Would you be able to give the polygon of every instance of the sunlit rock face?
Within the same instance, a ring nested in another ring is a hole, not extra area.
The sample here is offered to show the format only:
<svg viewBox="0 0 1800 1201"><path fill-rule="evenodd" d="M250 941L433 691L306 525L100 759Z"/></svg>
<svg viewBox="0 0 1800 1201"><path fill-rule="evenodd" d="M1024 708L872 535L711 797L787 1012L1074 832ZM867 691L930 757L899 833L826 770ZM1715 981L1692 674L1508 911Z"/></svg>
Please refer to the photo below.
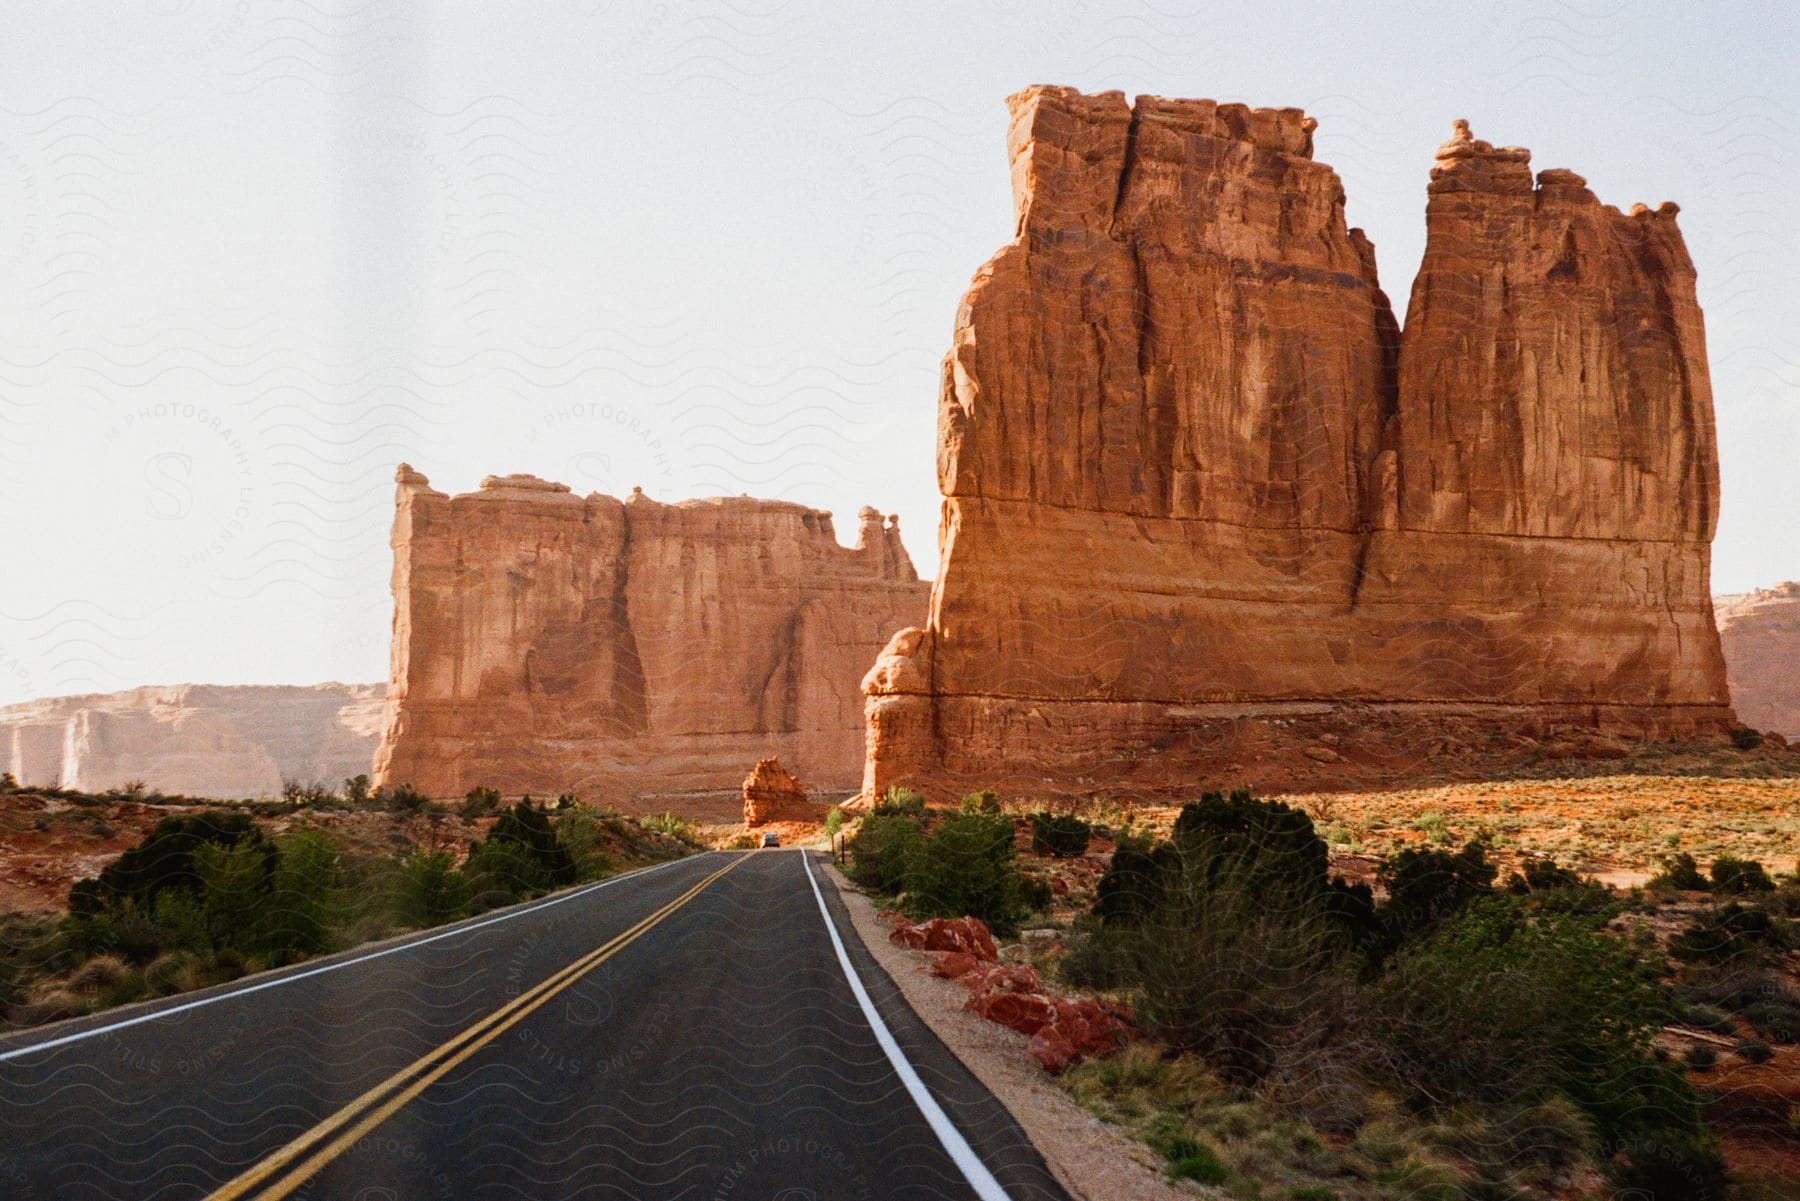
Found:
<svg viewBox="0 0 1800 1201"><path fill-rule="evenodd" d="M1788 582L1750 593L1720 596L1715 601L1733 704L1740 720L1752 728L1779 733L1791 740L1800 740L1800 582Z"/></svg>
<svg viewBox="0 0 1800 1201"><path fill-rule="evenodd" d="M816 787L855 789L862 763L860 677L893 631L922 617L928 596L901 544L896 520L864 508L856 546L840 546L829 514L796 504L743 497L661 504L637 492L623 501L524 476L487 477L478 492L448 497L404 465L399 472L393 543L395 610L386 726L377 761L377 779L449 798L481 785L513 794L577 792L590 799L620 800L651 793L739 789L746 763L776 754Z"/></svg>
<svg viewBox="0 0 1800 1201"><path fill-rule="evenodd" d="M1243 723L1274 723L1296 737L1355 713L1372 735L1424 737L1441 721L1536 737L1564 725L1680 735L1717 732L1731 717L1707 582L1719 487L1702 323L1673 205L1625 214L1600 204L1571 171L1530 172L1527 152L1476 141L1462 123L1439 151L1427 195L1428 245L1403 333L1378 282L1372 244L1347 222L1337 175L1311 157L1314 122L1299 111L1033 87L1010 98L1016 237L977 272L959 311L939 398L940 565L928 622L889 645L868 680L866 793L905 783L935 792L996 783L1049 792L1166 791L1205 786L1196 772L1268 766L1218 752L1232 738L1267 751Z"/></svg>
<svg viewBox="0 0 1800 1201"><path fill-rule="evenodd" d="M384 686L331 684L309 686L172 685L144 687L123 692L44 699L0 708L0 771L10 771L21 784L103 792L137 782L164 793L225 798L278 796L285 781L323 782L336 789L346 777L369 773L381 726Z"/></svg>

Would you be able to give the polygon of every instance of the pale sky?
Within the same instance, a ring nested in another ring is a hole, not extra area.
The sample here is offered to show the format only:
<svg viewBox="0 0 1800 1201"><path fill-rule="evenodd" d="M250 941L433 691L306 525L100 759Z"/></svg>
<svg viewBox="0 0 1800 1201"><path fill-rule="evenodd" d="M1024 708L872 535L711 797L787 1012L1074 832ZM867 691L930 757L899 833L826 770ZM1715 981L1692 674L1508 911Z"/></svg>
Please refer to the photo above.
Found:
<svg viewBox="0 0 1800 1201"><path fill-rule="evenodd" d="M936 374L967 279L1011 234L1003 97L1030 82L1306 107L1320 121L1315 154L1344 177L1351 216L1376 241L1384 287L1402 307L1422 248L1426 172L1454 117L1469 117L1477 137L1532 148L1535 167L1572 167L1610 204L1678 200L1707 318L1725 487L1713 582L1724 593L1800 576L1800 239L1788 210L1800 192L1800 7L1779 2L1700 5L1618 0L1342 3L859 3L770 0L468 4L68 0L0 12L0 488L6 585L0 592L0 702L165 682L281 683L386 678L393 467L403 459L454 492L515 470L619 495L639 484L659 500L744 491L833 509L846 538L864 502L895 513L923 574L934 567Z"/></svg>

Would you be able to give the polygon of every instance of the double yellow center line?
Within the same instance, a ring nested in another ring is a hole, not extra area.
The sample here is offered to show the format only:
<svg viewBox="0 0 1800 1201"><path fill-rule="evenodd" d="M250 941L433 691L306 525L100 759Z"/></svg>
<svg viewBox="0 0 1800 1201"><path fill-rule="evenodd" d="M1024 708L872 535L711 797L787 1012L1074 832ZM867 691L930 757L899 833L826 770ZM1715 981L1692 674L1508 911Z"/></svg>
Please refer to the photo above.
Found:
<svg viewBox="0 0 1800 1201"><path fill-rule="evenodd" d="M580 958L378 1084L213 1193L208 1201L231 1201L254 1194L261 1201L287 1197L331 1161L445 1075L694 898L707 887L743 862L747 856L739 856L636 924Z"/></svg>

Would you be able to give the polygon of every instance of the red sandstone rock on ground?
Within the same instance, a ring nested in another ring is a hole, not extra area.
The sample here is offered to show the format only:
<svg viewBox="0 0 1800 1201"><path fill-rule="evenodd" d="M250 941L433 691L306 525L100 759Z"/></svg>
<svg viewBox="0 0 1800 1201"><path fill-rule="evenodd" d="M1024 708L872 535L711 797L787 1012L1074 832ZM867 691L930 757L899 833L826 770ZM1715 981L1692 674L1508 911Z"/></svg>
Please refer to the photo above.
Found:
<svg viewBox="0 0 1800 1201"><path fill-rule="evenodd" d="M1741 721L1758 730L1778 732L1791 740L1800 740L1800 582L1789 582L1752 593L1715 597L1715 608L1722 639L1733 704Z"/></svg>
<svg viewBox="0 0 1800 1201"><path fill-rule="evenodd" d="M901 545L896 519L863 509L855 547L839 545L829 513L785 502L738 497L660 504L636 492L624 501L525 476L488 477L478 492L447 497L404 464L399 471L393 539L395 610L385 735L375 763L378 783L410 783L433 796L458 796L475 786L551 795L572 790L598 801L627 800L643 792L736 790L745 763L774 753L816 787L854 786L862 761L861 700L856 684L893 631L922 617L927 595Z"/></svg>
<svg viewBox="0 0 1800 1201"><path fill-rule="evenodd" d="M936 918L914 925L896 917L890 939L897 944L920 950L965 953L982 962L992 963L997 961L997 949L989 930L979 918L965 917L952 919Z"/></svg>
<svg viewBox="0 0 1800 1201"><path fill-rule="evenodd" d="M1028 1053L1052 1073L1083 1056L1107 1054L1121 1046L1133 1033L1128 1013L1121 1007L1084 998L1060 997L1046 988L1038 973L1030 966L998 963L997 949L985 924L976 918L932 919L916 926L892 914L884 914L895 922L889 939L897 944L935 953L932 974L961 981L972 990L964 1008L1032 1038Z"/></svg>
<svg viewBox="0 0 1800 1201"><path fill-rule="evenodd" d="M758 761L752 771L743 781L744 821L747 829L778 821L793 822L818 821L823 808L809 801L802 783L784 768L777 757L769 757Z"/></svg>
<svg viewBox="0 0 1800 1201"><path fill-rule="evenodd" d="M1667 736L1722 732L1731 715L1707 580L1719 485L1702 323L1673 205L1625 214L1600 204L1571 171L1532 177L1527 152L1476 141L1462 124L1440 151L1428 191L1426 251L1403 335L1377 279L1373 246L1346 222L1342 183L1312 156L1312 121L1298 111L1033 86L1009 100L1017 235L972 280L943 369L939 411L940 567L927 626L894 636L867 677L865 796L901 783L946 798L972 787L1151 794L1191 787L1195 767L1257 720L1325 727L1349 706L1424 736L1451 722L1541 733L1561 726ZM1353 766L1365 747L1332 748Z"/></svg>

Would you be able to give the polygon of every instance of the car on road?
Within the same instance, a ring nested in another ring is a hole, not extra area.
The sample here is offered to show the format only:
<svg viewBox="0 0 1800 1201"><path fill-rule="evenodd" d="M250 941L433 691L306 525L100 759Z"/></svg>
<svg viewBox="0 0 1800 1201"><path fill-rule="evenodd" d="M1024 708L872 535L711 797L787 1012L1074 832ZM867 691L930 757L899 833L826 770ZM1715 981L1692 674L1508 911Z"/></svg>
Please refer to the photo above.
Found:
<svg viewBox="0 0 1800 1201"><path fill-rule="evenodd" d="M760 846L765 848L772 847L778 847L781 845L778 832L773 831L766 831L761 835Z"/></svg>

